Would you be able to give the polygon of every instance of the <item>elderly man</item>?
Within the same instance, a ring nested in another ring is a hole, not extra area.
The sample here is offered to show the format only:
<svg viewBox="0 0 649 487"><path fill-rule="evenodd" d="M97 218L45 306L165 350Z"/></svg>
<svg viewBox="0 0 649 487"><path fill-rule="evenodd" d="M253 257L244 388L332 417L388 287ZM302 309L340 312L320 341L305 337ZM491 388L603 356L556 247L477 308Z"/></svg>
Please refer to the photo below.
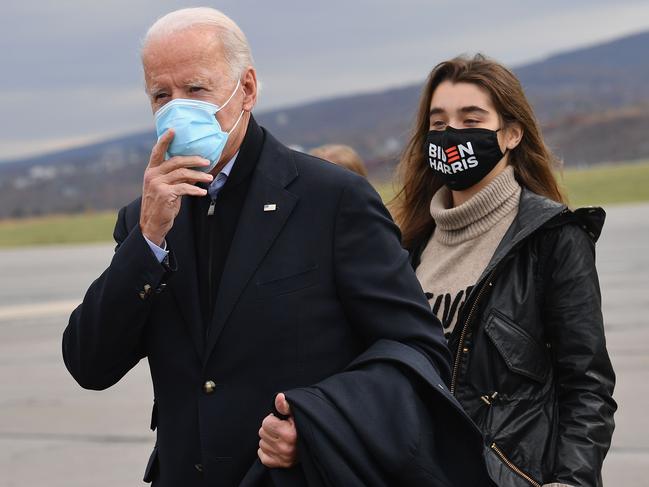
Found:
<svg viewBox="0 0 649 487"><path fill-rule="evenodd" d="M152 428L157 428L157 441L144 478L160 487L237 486L258 456L266 467L291 467L299 461L294 454L296 427L283 392L334 376L378 339L389 339L419 350L443 379L448 377L448 357L439 322L434 318L399 241L399 233L375 191L363 178L305 154L291 151L256 123L251 113L258 95L257 76L245 36L233 21L215 9L201 8L175 11L159 19L148 31L141 50L146 85L159 136L144 174L142 197L120 210L114 232L117 247L110 265L90 287L81 305L73 312L63 337L63 354L67 368L82 387L101 391L115 384L143 357L148 358L154 389Z"/></svg>

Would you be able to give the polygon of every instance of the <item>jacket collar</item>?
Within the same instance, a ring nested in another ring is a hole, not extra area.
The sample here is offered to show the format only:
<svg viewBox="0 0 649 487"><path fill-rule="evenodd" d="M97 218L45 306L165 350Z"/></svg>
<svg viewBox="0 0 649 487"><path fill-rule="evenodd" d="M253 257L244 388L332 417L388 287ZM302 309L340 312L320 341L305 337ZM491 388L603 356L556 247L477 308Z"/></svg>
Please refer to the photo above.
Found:
<svg viewBox="0 0 649 487"><path fill-rule="evenodd" d="M479 283L508 255L525 240L532 234L562 213L567 211L567 207L564 204L556 202L545 197L538 195L523 187L521 194L518 211L512 223L499 244L491 260L483 272L480 278L477 282Z"/></svg>
<svg viewBox="0 0 649 487"><path fill-rule="evenodd" d="M245 135L230 174L222 190L224 193L229 191L243 182L252 174L259 160L264 140L264 132L256 122L255 118L251 114L248 124Z"/></svg>

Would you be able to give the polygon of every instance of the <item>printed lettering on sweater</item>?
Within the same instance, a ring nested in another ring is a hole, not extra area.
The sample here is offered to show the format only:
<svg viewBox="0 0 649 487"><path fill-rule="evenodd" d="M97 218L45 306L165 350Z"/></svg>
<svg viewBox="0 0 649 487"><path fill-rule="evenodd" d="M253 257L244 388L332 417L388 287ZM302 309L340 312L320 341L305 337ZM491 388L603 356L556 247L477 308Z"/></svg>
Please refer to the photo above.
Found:
<svg viewBox="0 0 649 487"><path fill-rule="evenodd" d="M474 286L469 286L464 290L460 290L457 294L453 295L449 293L435 295L434 293L426 292L426 296L431 306L432 311L442 323L445 335L448 340L457 322L457 320L465 303L467 295L469 296Z"/></svg>

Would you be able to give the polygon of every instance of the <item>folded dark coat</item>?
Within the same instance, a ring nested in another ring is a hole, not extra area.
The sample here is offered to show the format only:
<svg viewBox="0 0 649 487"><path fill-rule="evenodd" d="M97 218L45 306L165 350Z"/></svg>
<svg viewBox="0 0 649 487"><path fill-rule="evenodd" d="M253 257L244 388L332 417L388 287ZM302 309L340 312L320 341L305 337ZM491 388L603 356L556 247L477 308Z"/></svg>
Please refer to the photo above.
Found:
<svg viewBox="0 0 649 487"><path fill-rule="evenodd" d="M429 360L416 349L392 340L379 340L343 371L313 386L295 389L285 392L296 422L301 475L294 470L273 469L269 472L276 487L307 485L311 487L402 486L478 487L491 485L482 457L483 443L481 434L452 395ZM260 485L254 475L261 475L260 463L250 471L242 486Z"/></svg>

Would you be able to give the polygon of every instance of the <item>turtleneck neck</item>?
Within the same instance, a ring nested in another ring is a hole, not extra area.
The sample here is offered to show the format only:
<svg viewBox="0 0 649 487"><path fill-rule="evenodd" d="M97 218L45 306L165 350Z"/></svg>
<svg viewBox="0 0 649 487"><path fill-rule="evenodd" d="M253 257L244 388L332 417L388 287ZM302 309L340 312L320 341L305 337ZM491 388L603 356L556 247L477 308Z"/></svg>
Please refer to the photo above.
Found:
<svg viewBox="0 0 649 487"><path fill-rule="evenodd" d="M488 231L497 223L517 208L519 203L521 188L515 178L513 167L509 166L485 187L461 205L451 208L452 195L448 188L443 187L435 193L431 202L430 211L436 225L434 238L444 245L455 245L472 239Z"/></svg>

